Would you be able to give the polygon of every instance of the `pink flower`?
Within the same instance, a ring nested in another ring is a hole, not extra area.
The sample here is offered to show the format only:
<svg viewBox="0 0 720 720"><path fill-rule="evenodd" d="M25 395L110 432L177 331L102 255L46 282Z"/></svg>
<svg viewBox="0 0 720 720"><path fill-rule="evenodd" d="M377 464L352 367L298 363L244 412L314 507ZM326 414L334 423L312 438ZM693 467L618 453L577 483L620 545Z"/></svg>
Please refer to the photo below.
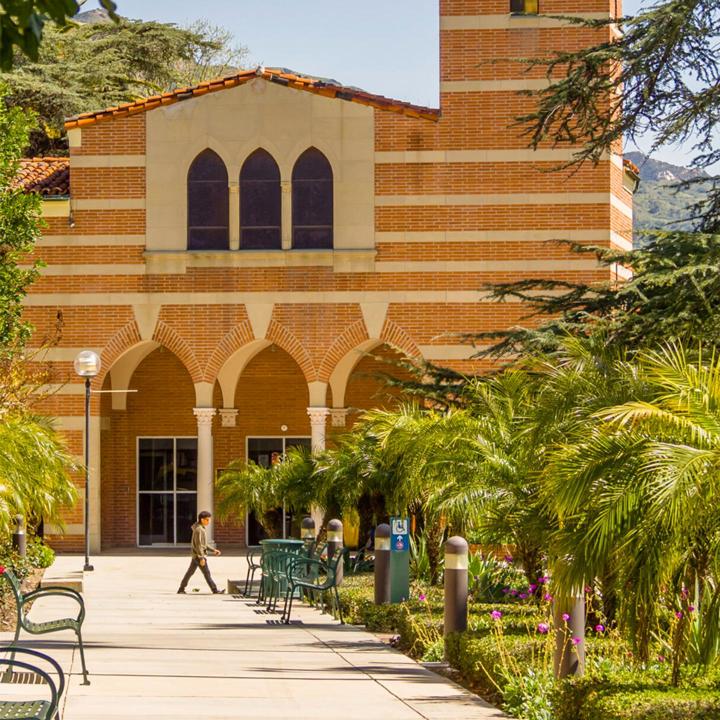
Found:
<svg viewBox="0 0 720 720"><path fill-rule="evenodd" d="M544 600L548 602L552 602L553 601L553 597L550 593L546 593L544 596Z"/></svg>
<svg viewBox="0 0 720 720"><path fill-rule="evenodd" d="M586 585L584 589L585 593L589 593L592 592L593 588L592 587L588 585L587 587Z"/></svg>
<svg viewBox="0 0 720 720"><path fill-rule="evenodd" d="M502 612L495 610L493 610L490 614L493 619L497 621L501 619L502 617Z"/></svg>
<svg viewBox="0 0 720 720"><path fill-rule="evenodd" d="M567 613L563 613L561 617L564 622L568 622L570 619L570 615Z"/></svg>
<svg viewBox="0 0 720 720"><path fill-rule="evenodd" d="M510 588L508 587L506 587L502 589L503 594L507 594L511 592Z"/></svg>
<svg viewBox="0 0 720 720"><path fill-rule="evenodd" d="M426 596L424 593L420 593L418 597L419 601L423 602L426 600Z"/></svg>
<svg viewBox="0 0 720 720"><path fill-rule="evenodd" d="M518 595L518 591L514 589L510 591L511 596L516 596Z"/></svg>
<svg viewBox="0 0 720 720"><path fill-rule="evenodd" d="M530 594L533 594L537 589L537 585L535 584L530 584L528 590Z"/></svg>
<svg viewBox="0 0 720 720"><path fill-rule="evenodd" d="M688 608L687 607L689 613L691 613L695 611L695 607L693 605L689 605Z"/></svg>
<svg viewBox="0 0 720 720"><path fill-rule="evenodd" d="M513 558L511 555L507 555L504 557L504 561L507 563L511 563L513 562Z"/></svg>
<svg viewBox="0 0 720 720"><path fill-rule="evenodd" d="M575 646L579 645L582 642L582 638L576 636L572 638L572 644Z"/></svg>
<svg viewBox="0 0 720 720"><path fill-rule="evenodd" d="M677 611L675 614L676 618L678 619L682 619L683 617L683 612L681 611Z"/></svg>
<svg viewBox="0 0 720 720"><path fill-rule="evenodd" d="M540 585L546 584L549 578L547 576L543 576L538 578L537 579L537 583Z"/></svg>
<svg viewBox="0 0 720 720"><path fill-rule="evenodd" d="M0 574L4 574L6 570L5 566L0 565Z"/></svg>
<svg viewBox="0 0 720 720"><path fill-rule="evenodd" d="M547 634L549 630L549 625L546 623L542 622L537 625L537 631L542 634Z"/></svg>
<svg viewBox="0 0 720 720"><path fill-rule="evenodd" d="M528 596L528 594L524 592L522 593L521 593L517 596L521 599L526 599Z"/></svg>
<svg viewBox="0 0 720 720"><path fill-rule="evenodd" d="M595 626L595 631L598 633L603 633L605 630L605 626L601 624L599 624Z"/></svg>
<svg viewBox="0 0 720 720"><path fill-rule="evenodd" d="M658 662L663 663L665 662L665 656L661 655L658 655L657 660L658 658Z"/></svg>

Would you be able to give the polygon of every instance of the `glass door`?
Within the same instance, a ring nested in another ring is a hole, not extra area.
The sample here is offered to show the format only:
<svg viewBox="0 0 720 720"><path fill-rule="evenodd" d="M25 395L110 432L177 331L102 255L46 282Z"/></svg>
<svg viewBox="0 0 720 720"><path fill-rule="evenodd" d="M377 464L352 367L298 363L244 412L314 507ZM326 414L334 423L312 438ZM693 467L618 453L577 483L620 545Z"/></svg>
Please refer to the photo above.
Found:
<svg viewBox="0 0 720 720"><path fill-rule="evenodd" d="M138 438L138 542L139 546L184 544L190 542L192 525L196 518L197 506L197 438Z"/></svg>
<svg viewBox="0 0 720 720"><path fill-rule="evenodd" d="M291 446L311 448L311 439L306 437L290 438L247 437L247 460L252 461L263 467L269 467L277 462L281 461L283 455ZM247 518L247 545L256 545L263 539L267 537L265 530L252 511ZM288 513L281 507L272 512L276 513L282 537L289 537L292 520L292 515Z"/></svg>

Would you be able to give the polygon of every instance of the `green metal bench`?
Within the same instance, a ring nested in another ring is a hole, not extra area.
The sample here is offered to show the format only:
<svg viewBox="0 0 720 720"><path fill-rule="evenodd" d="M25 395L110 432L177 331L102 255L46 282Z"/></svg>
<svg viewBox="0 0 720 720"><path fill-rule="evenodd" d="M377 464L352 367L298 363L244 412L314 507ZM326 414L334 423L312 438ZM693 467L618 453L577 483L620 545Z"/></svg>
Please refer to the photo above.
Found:
<svg viewBox="0 0 720 720"><path fill-rule="evenodd" d="M293 601L297 591L309 593L313 595L320 594L330 591L333 601L338 613L341 624L345 624L337 590L337 568L343 557L342 550L338 549L332 558L326 560L316 559L299 558L292 562L288 570L287 586L282 621L289 625Z"/></svg>
<svg viewBox="0 0 720 720"><path fill-rule="evenodd" d="M75 590L61 586L53 586L42 588L23 594L21 588L19 580L11 570L5 569L0 576L8 582L15 597L17 616L15 635L13 645L17 644L21 628L31 634L37 635L67 630L72 630L76 635L78 640L84 683L89 686L88 673L85 661L81 630L85 615L85 608L82 596ZM51 596L71 598L79 603L79 612L75 618L61 618L54 620L42 622L35 622L28 617L25 606L42 598Z"/></svg>
<svg viewBox="0 0 720 720"><path fill-rule="evenodd" d="M0 667L6 666L8 670L2 674L3 682L10 681L15 677L13 670L17 668L21 671L28 672L39 678L48 686L50 693L50 700L38 699L26 700L17 698L3 699L3 694L0 690L0 720L8 719L23 720L60 720L59 706L65 685L64 673L59 665L53 658L34 650L14 646L2 647L2 651L10 653L10 658L0 658ZM31 660L40 659L51 666L58 679L57 685L50 673L37 666L36 662L31 662L24 657L29 655ZM20 655L22 659L17 659L15 655Z"/></svg>

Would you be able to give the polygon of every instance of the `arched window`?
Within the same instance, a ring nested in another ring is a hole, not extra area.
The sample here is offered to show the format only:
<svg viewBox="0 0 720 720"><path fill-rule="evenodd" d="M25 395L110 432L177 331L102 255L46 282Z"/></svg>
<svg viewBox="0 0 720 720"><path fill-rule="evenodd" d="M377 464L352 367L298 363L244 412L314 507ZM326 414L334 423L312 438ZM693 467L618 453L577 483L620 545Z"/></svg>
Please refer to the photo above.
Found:
<svg viewBox="0 0 720 720"><path fill-rule="evenodd" d="M223 160L213 151L207 148L197 156L190 167L187 180L188 200L188 250L227 250L229 246L229 218L228 175Z"/></svg>
<svg viewBox="0 0 720 720"><path fill-rule="evenodd" d="M271 155L263 149L257 149L245 161L240 172L240 201L241 249L281 249L281 197L280 174L277 164Z"/></svg>
<svg viewBox="0 0 720 720"><path fill-rule="evenodd" d="M333 247L333 178L332 169L326 157L317 148L309 148L298 159L293 169L292 178L292 220L293 224L292 247L300 249L321 249Z"/></svg>

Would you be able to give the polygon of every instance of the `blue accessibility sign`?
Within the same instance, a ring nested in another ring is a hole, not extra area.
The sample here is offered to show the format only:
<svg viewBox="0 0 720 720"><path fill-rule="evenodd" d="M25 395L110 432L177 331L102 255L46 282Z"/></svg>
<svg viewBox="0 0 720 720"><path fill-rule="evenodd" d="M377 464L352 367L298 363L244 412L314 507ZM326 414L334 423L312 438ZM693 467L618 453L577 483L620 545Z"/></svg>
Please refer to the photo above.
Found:
<svg viewBox="0 0 720 720"><path fill-rule="evenodd" d="M391 552L405 552L409 551L409 518L405 517L391 517Z"/></svg>

